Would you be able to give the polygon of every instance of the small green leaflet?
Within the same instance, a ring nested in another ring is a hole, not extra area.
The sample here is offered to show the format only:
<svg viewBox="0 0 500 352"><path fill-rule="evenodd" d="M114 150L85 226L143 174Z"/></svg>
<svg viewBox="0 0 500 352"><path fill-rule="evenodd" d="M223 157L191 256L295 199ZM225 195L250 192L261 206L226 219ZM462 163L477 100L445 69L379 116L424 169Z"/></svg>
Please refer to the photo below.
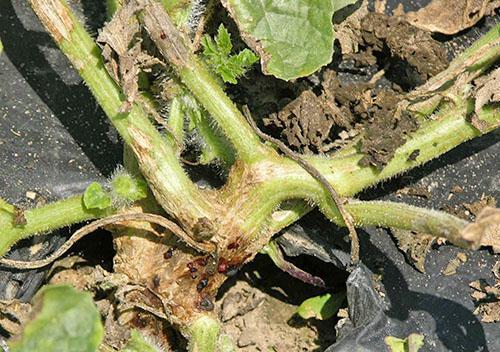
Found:
<svg viewBox="0 0 500 352"><path fill-rule="evenodd" d="M323 66L331 62L333 53L334 35L332 21L333 13L343 7L356 2L356 0L268 0L264 1L246 0L223 0L223 5L228 9L230 14L235 21L246 43L260 55L263 72L277 77L284 80L290 80L310 75Z"/></svg>
<svg viewBox="0 0 500 352"><path fill-rule="evenodd" d="M94 303L90 294L79 292L69 286L50 285L43 288L37 293L34 299L34 306L33 311L37 315L25 326L21 337L10 344L10 352L18 352L49 351L82 352L96 352L101 342L104 334L100 314Z"/></svg>
<svg viewBox="0 0 500 352"><path fill-rule="evenodd" d="M214 41L210 36L206 35L202 38L203 54L214 71L221 77L224 82L236 84L238 78L244 75L248 68L258 61L258 56L248 49L244 49L235 55L230 55L233 47L229 33L225 27L221 24L218 29L218 33Z"/></svg>
<svg viewBox="0 0 500 352"><path fill-rule="evenodd" d="M313 318L320 320L325 320L330 318L336 314L344 300L346 296L344 292L339 292L333 296L329 293L324 295L313 297L306 300L297 308L297 314L304 319L308 319Z"/></svg>
<svg viewBox="0 0 500 352"><path fill-rule="evenodd" d="M107 208L111 206L111 198L99 183L93 181L86 189L83 195L83 203L87 209L103 209Z"/></svg>
<svg viewBox="0 0 500 352"><path fill-rule="evenodd" d="M391 352L417 352L424 344L424 336L416 333L411 333L408 337L404 339L400 339L392 336L385 337L385 342Z"/></svg>

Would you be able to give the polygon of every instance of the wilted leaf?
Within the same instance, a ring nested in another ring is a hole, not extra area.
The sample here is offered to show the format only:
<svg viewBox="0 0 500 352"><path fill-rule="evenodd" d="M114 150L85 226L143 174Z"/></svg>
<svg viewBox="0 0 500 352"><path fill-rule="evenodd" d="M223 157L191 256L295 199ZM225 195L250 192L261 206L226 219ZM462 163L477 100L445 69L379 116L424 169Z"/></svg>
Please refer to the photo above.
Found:
<svg viewBox="0 0 500 352"><path fill-rule="evenodd" d="M391 352L417 352L424 344L424 337L425 336L413 333L408 336L407 338L403 339L396 338L391 336L385 337L385 342Z"/></svg>
<svg viewBox="0 0 500 352"><path fill-rule="evenodd" d="M86 189L83 195L83 200L84 204L87 209L105 209L111 205L111 199L109 195L105 192L101 185L97 182L92 182Z"/></svg>
<svg viewBox="0 0 500 352"><path fill-rule="evenodd" d="M333 296L331 294L327 294L310 298L304 301L297 309L297 314L304 319L308 319L313 318L320 320L325 320L330 318L336 314L345 298L346 296L344 291Z"/></svg>
<svg viewBox="0 0 500 352"><path fill-rule="evenodd" d="M489 103L500 102L500 68L498 68L486 76L479 78L473 83L477 84L478 90L477 88L475 103L475 111L478 115L483 106Z"/></svg>
<svg viewBox="0 0 500 352"><path fill-rule="evenodd" d="M324 0L290 0L286 1L276 0L259 1L245 0L224 0L223 3L237 24L244 40L252 49L260 54L263 72L285 80L289 80L309 75L330 62L333 54L334 31L332 25L332 17L334 12L342 7L355 2L355 0L328 1Z"/></svg>
<svg viewBox="0 0 500 352"><path fill-rule="evenodd" d="M54 351L75 352L96 352L103 337L104 331L100 319L100 315L89 294L78 292L70 286L46 286L39 291L34 299L34 312L38 312L32 321L27 324L21 337L10 345L12 352Z"/></svg>

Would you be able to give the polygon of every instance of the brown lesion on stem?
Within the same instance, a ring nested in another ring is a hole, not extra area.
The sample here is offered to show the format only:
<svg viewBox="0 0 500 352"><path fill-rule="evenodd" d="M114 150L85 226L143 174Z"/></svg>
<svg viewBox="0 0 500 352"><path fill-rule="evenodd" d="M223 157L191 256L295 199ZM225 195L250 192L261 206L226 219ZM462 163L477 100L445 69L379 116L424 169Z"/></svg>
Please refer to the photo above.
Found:
<svg viewBox="0 0 500 352"><path fill-rule="evenodd" d="M149 0L137 0L142 5L144 5L142 18L146 29L150 37L156 44L162 55L176 68L183 68L188 66L190 53L187 45L185 44L189 42L189 38L176 28L160 3Z"/></svg>
<svg viewBox="0 0 500 352"><path fill-rule="evenodd" d="M46 27L48 31L53 37L56 42L60 43L64 40L69 39L71 31L73 30L74 24L74 18L66 5L59 0L30 0L31 6L39 18Z"/></svg>

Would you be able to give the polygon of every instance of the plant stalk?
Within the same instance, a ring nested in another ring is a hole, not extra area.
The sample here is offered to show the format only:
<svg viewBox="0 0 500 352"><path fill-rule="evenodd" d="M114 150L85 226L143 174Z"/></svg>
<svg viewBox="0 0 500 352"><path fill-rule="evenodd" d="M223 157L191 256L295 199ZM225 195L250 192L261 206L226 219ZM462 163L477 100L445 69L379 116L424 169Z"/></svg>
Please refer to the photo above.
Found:
<svg viewBox="0 0 500 352"><path fill-rule="evenodd" d="M121 113L120 109L125 98L121 90L107 72L104 66L100 50L66 5L60 0L31 0L32 7L44 26L52 36L62 51L66 55L82 77L126 144L134 151L142 173L147 180L158 202L166 211L175 216L184 224L195 224L198 218L212 218L214 208L209 198L193 184L182 168L175 152L175 142L172 137L163 138L151 123L146 113L138 104L133 104L129 113Z"/></svg>
<svg viewBox="0 0 500 352"><path fill-rule="evenodd" d="M217 344L219 336L220 330L220 323L214 318L207 315L203 315L199 317L190 325L188 334L189 338L189 352L217 352Z"/></svg>
<svg viewBox="0 0 500 352"><path fill-rule="evenodd" d="M235 148L239 159L245 162L250 163L261 159L268 153L268 149L264 146L248 124L240 111L225 93L204 64L190 50L189 40L177 29L162 6L158 3L151 0L146 0L146 5L143 11L142 18L144 26L162 54L177 72L182 81L196 98L211 115Z"/></svg>
<svg viewBox="0 0 500 352"><path fill-rule="evenodd" d="M41 207L24 211L25 225L14 225L14 215L6 211L0 210L0 225L1 229L0 234L0 257L6 254L12 245L24 238L34 235L43 234L72 224L105 216L114 213L112 209L99 210L95 209L90 210L85 207L83 203L82 196L75 196L70 198L52 203Z"/></svg>

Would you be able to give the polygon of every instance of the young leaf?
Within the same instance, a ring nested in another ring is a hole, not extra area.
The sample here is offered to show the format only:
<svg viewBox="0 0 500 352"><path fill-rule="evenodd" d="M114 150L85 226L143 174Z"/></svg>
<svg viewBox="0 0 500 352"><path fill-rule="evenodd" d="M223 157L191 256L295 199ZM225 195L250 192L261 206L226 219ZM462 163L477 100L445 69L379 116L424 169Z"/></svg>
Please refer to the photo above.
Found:
<svg viewBox="0 0 500 352"><path fill-rule="evenodd" d="M304 301L297 309L297 314L304 319L308 319L313 318L320 320L325 320L330 318L336 314L345 298L346 296L344 291L333 296L331 294L327 294L310 298Z"/></svg>
<svg viewBox="0 0 500 352"><path fill-rule="evenodd" d="M87 209L104 209L111 206L111 199L109 195L105 192L101 185L97 182L92 182L86 189L83 195L83 200L84 204Z"/></svg>
<svg viewBox="0 0 500 352"><path fill-rule="evenodd" d="M347 5L354 3L357 0L290 0L286 1L278 0L257 1L249 0L224 0L223 3L237 24L246 43L260 55L263 72L285 80L289 80L309 75L331 61L333 53L334 34L332 24L332 16L335 11Z"/></svg>
<svg viewBox="0 0 500 352"><path fill-rule="evenodd" d="M400 339L392 336L385 337L385 342L391 352L417 352L424 344L424 336L419 334L413 333L408 336L408 337L404 339Z"/></svg>
<svg viewBox="0 0 500 352"><path fill-rule="evenodd" d="M21 337L10 344L10 352L18 352L49 351L82 352L95 352L102 340L104 333L99 312L93 302L90 294L79 292L69 286L50 285L41 289L34 298L34 307L33 311L38 313L25 327Z"/></svg>
<svg viewBox="0 0 500 352"><path fill-rule="evenodd" d="M217 45L218 50L219 50L221 55L228 56L231 54L232 46L230 35L225 26L221 24L218 29L217 35L215 39L215 41Z"/></svg>
<svg viewBox="0 0 500 352"><path fill-rule="evenodd" d="M244 49L236 55L231 55L232 46L230 35L226 28L221 24L218 29L218 32L215 41L207 35L202 39L203 53L208 62L212 68L222 79L226 83L236 84L239 77L243 76L250 66L258 61L258 57L249 49Z"/></svg>

